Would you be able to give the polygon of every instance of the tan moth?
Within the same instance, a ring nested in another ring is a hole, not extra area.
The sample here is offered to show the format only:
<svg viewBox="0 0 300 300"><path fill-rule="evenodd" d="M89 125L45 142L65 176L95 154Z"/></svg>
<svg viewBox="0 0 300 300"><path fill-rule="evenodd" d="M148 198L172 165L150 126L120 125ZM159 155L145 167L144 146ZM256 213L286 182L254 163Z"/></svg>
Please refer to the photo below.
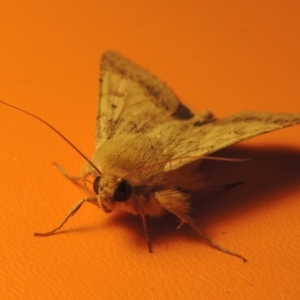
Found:
<svg viewBox="0 0 300 300"><path fill-rule="evenodd" d="M96 126L96 150L90 160L59 132L48 123L36 116L21 109L1 101L2 103L22 111L43 122L62 137L85 158L86 162L79 177L70 176L59 166L64 175L73 180L87 180L88 177L93 176L93 187L96 195L82 199L73 207L62 222L55 228L48 232L34 234L40 236L48 236L53 234L63 226L70 217L76 213L83 203L88 202L101 207L106 214L115 211L122 211L141 216L148 249L152 252L148 234L146 216L160 216L168 212L174 214L180 221L178 228L183 224L187 223L207 241L211 246L228 254L233 255L246 261L244 257L217 244L200 231L195 221L190 215L191 206L190 197L193 191L205 188L205 183L199 168L202 160L218 150L246 139L272 131L300 123L300 114L279 114L255 112L244 112L219 120L215 119L211 113L206 110L195 116L187 107L183 105L172 91L161 81L148 72L132 63L117 53L109 51L103 54L101 65L100 95L98 106Z"/></svg>

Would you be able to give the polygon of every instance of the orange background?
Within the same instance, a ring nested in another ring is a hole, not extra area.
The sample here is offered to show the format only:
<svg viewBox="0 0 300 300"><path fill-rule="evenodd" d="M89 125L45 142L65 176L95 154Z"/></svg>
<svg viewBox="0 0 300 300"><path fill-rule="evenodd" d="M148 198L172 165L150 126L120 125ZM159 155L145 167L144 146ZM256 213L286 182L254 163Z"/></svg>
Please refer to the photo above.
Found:
<svg viewBox="0 0 300 300"><path fill-rule="evenodd" d="M87 195L86 191L63 177L53 165L52 161L60 162L71 174L79 174L83 160L55 134L37 121L7 107L0 106L1 153L0 268L0 299L121 299L298 299L300 294L300 217L300 155L299 126L278 131L243 143L222 152L227 157L250 157L252 161L245 163L206 162L203 171L217 182L233 182L245 179L245 184L227 192L203 196L196 215L197 222L202 230L218 243L247 257L247 264L209 247L186 226L176 231L176 219L170 216L150 222L154 254L147 253L140 219L131 215L106 214L92 205L85 205L67 224L61 234L46 238L33 238L33 232L47 230L56 225L75 202ZM117 50L166 81L195 113L208 108L220 117L244 110L279 112L300 112L300 4L296 1L81 1L5 1L0 3L0 99L30 111L47 120L69 138L88 156L94 152L94 135L100 56L107 49Z"/></svg>

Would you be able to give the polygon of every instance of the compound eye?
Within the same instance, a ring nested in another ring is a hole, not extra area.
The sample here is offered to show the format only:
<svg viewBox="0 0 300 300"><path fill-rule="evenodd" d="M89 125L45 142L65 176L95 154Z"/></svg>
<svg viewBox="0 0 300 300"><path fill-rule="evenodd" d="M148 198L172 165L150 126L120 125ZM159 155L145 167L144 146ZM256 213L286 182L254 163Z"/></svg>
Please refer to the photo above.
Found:
<svg viewBox="0 0 300 300"><path fill-rule="evenodd" d="M99 175L98 177L96 177L93 183L93 189L97 195L98 193L99 195L99 187L100 179L101 179Z"/></svg>
<svg viewBox="0 0 300 300"><path fill-rule="evenodd" d="M123 202L129 199L132 193L132 188L130 184L127 181L123 180L118 184L118 185L114 193L114 200L118 202Z"/></svg>

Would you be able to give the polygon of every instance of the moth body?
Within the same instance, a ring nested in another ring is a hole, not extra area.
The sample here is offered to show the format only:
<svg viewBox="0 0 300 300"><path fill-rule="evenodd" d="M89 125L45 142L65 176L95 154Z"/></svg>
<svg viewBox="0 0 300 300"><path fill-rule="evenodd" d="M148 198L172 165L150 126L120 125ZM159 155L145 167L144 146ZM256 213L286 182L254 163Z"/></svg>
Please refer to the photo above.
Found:
<svg viewBox="0 0 300 300"><path fill-rule="evenodd" d="M101 172L101 177L87 162L83 168L82 177L92 174L96 183L94 187L97 197L97 201L100 207L106 212L112 212L113 210L129 212L133 214L143 214L156 217L162 215L168 211L164 204L178 201L182 202L184 198L188 199L191 190L200 189L202 177L198 171L200 160L196 163L186 164L178 170L171 172L164 171L165 163L160 163L168 158L163 152L163 146L162 139L155 134L135 135L128 135L124 134L110 140L98 147L92 157L92 161ZM116 194L118 191L126 194L126 198L116 199ZM169 200L163 200L168 196ZM170 191L165 195L166 190Z"/></svg>

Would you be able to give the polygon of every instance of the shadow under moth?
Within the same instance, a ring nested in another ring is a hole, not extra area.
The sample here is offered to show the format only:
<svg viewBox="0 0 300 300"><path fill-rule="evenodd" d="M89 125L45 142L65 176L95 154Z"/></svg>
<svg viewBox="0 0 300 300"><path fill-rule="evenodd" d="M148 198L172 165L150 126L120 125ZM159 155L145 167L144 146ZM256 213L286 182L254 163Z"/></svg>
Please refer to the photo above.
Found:
<svg viewBox="0 0 300 300"><path fill-rule="evenodd" d="M69 218L77 212L84 202L88 202L101 207L104 212L121 211L128 212L141 217L148 249L152 252L148 233L146 216L155 217L160 216L168 212L174 214L180 221L178 228L187 223L214 248L247 261L244 257L219 245L201 232L195 221L190 215L192 206L190 200L192 192L206 187L203 175L199 170L202 159L221 159L207 155L228 146L255 136L300 123L300 114L291 114L252 112L243 112L218 120L207 110L194 115L161 80L156 78L148 72L132 63L118 53L107 51L102 55L101 66L100 92L96 122L96 150L90 160L65 137L50 124L38 117L24 110L1 101L2 103L26 113L47 125L71 145L86 161L80 177L68 175L61 166L57 165L64 175L73 180L87 180L92 175L95 196L83 198L72 208L61 223L53 230L43 233L34 233L38 236L48 236L53 234L63 226Z"/></svg>

